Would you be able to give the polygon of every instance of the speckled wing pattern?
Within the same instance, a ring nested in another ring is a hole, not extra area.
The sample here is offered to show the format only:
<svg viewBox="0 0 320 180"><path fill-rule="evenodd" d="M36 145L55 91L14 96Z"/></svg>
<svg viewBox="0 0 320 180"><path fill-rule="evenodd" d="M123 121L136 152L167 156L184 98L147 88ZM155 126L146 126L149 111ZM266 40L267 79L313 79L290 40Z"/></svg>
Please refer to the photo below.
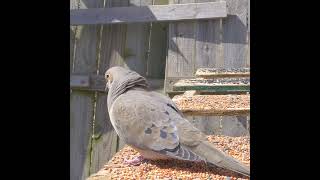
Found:
<svg viewBox="0 0 320 180"><path fill-rule="evenodd" d="M183 118L181 113L171 100L164 96L152 92L135 90L131 90L118 97L115 101L110 110L110 116L114 124L119 135L129 144L142 149L149 150L163 154L173 158L192 161L197 161L203 159L199 156L190 150L187 146L191 145L196 145L197 141L199 141L199 131L191 125L188 126L189 122ZM178 131L177 124L182 126L185 130ZM191 132L185 132L189 130Z"/></svg>

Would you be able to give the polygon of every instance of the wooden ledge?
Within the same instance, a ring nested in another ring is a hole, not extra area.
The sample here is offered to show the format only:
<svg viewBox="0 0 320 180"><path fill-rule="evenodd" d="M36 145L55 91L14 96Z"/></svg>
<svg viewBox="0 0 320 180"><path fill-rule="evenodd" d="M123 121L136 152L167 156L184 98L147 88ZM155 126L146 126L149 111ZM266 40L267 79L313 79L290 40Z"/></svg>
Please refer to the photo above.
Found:
<svg viewBox="0 0 320 180"><path fill-rule="evenodd" d="M225 95L196 95L189 96L185 94L183 95L178 95L174 96L172 100L173 100L178 107L184 114L189 115L241 115L250 113L250 94L239 95L235 94Z"/></svg>
<svg viewBox="0 0 320 180"><path fill-rule="evenodd" d="M176 91L181 91L196 90L204 92L249 92L250 90L250 78L237 78L217 79L209 79L197 78L195 79L184 79L180 80L173 85L173 90Z"/></svg>
<svg viewBox="0 0 320 180"><path fill-rule="evenodd" d="M233 68L227 69L209 68L198 68L195 74L197 77L206 78L232 77L249 77L250 75L250 68Z"/></svg>
<svg viewBox="0 0 320 180"><path fill-rule="evenodd" d="M190 179L227 179L225 178L234 179L250 179L245 177L224 169L213 167L208 167L203 163L193 163L175 160L167 161L148 161L138 166L129 166L122 163L125 158L130 159L139 154L130 147L126 146L115 155L105 166L105 167L95 174L91 175L87 180L97 180L120 179ZM208 140L216 145L216 147L248 166L250 163L250 139L248 136L238 137L218 136L212 135L208 136Z"/></svg>

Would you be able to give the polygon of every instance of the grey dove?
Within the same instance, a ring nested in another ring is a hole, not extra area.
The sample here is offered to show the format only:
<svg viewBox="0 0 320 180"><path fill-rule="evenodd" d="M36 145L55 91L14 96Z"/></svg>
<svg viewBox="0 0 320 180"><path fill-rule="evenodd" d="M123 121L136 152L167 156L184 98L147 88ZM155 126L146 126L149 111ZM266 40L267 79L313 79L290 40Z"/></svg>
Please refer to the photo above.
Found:
<svg viewBox="0 0 320 180"><path fill-rule="evenodd" d="M134 71L121 67L115 66L106 71L105 76L107 83L106 88L108 88L108 110L111 122L118 136L127 144L139 152L141 155L132 160L126 160L127 163L134 164L138 164L144 159L149 159L153 160L162 159L175 159L191 161L201 161L245 175L250 177L250 169L235 159L216 148L213 144L208 142L205 135L192 125L183 115L169 97L150 90L146 79Z"/></svg>

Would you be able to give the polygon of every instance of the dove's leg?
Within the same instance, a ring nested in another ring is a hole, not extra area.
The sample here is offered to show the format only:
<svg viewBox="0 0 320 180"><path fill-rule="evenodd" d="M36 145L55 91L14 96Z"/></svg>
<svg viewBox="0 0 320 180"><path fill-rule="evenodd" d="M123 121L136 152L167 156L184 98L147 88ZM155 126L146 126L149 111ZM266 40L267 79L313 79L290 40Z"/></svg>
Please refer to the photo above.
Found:
<svg viewBox="0 0 320 180"><path fill-rule="evenodd" d="M141 155L138 156L131 160L125 159L124 162L125 164L132 165L139 165L146 159Z"/></svg>

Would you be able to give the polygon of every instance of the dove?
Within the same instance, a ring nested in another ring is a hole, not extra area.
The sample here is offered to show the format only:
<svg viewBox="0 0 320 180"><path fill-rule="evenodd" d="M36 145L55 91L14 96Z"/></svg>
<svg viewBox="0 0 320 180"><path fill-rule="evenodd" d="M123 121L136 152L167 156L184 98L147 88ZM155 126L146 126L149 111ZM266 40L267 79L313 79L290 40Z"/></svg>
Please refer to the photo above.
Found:
<svg viewBox="0 0 320 180"><path fill-rule="evenodd" d="M118 136L128 145L139 152L141 156L138 156L132 160L125 160L126 163L136 165L147 159L151 160L174 159L196 162L204 161L209 164L230 170L250 177L250 168L246 166L217 148L211 143L207 139L205 135L188 121L170 98L162 94L150 90L147 80L142 76L136 72L119 66L115 66L108 69L105 74L106 84L106 90L108 89L107 103L110 120Z"/></svg>

